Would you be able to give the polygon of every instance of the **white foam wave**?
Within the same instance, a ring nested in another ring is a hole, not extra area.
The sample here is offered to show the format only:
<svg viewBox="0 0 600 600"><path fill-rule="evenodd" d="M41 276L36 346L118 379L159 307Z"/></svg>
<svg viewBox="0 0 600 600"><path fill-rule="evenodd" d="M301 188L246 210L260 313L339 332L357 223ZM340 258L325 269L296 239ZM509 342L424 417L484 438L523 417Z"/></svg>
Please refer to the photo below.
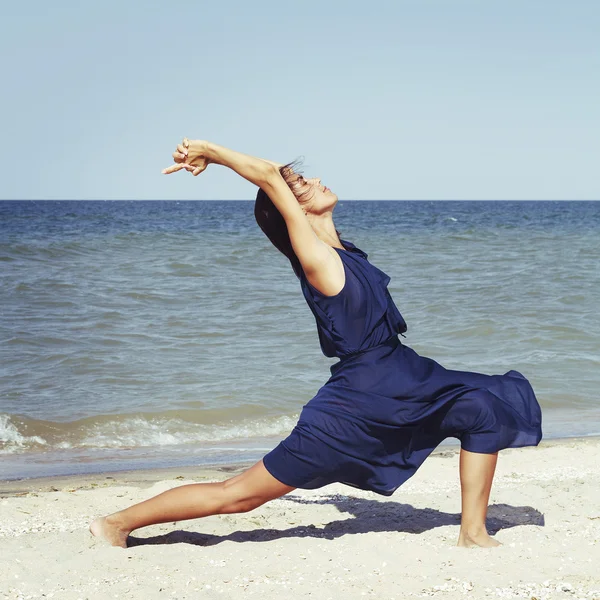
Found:
<svg viewBox="0 0 600 600"><path fill-rule="evenodd" d="M267 437L287 434L295 425L296 417L283 416L267 420L255 420L236 423L206 425L189 423L178 419L147 419L139 417L130 418L125 421L114 421L93 426L90 432L82 439L75 444L80 447L113 448L168 446L208 442L217 443L230 440Z"/></svg>
<svg viewBox="0 0 600 600"><path fill-rule="evenodd" d="M216 424L201 424L177 419L160 417L146 418L139 416L128 417L123 420L115 419L86 426L80 429L70 431L55 439L48 441L38 436L25 436L10 419L10 415L0 415L0 454L25 452L41 445L47 450L66 450L79 448L114 449L126 449L177 446L195 444L220 444L225 442L282 436L287 435L296 424L297 416L285 416Z"/></svg>
<svg viewBox="0 0 600 600"><path fill-rule="evenodd" d="M10 454L20 452L36 445L47 445L47 441L38 436L25 436L20 432L14 423L12 423L8 415L0 415L0 454Z"/></svg>

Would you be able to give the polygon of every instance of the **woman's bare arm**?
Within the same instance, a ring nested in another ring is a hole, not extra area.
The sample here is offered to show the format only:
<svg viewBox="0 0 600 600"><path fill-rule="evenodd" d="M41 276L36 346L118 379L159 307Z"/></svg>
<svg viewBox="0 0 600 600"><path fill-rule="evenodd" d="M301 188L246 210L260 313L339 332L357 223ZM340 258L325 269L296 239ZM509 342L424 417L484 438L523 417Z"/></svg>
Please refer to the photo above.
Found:
<svg viewBox="0 0 600 600"><path fill-rule="evenodd" d="M185 169L197 175L204 171L209 164L219 164L230 168L252 183L260 187L266 183L268 179L273 177L273 171L278 170L281 165L235 151L213 143L201 140L189 140L185 137L183 144L177 145L177 150L173 155L176 164L163 170L163 174L170 174Z"/></svg>
<svg viewBox="0 0 600 600"><path fill-rule="evenodd" d="M310 280L314 274L320 279L327 276L327 271L339 272L338 261L332 260L332 253L328 246L318 238L294 195L279 170L282 165L241 153L207 141L197 140L190 140L186 138L173 155L176 164L162 171L167 174L185 169L197 175L204 171L209 164L217 164L228 167L247 180L263 189L284 218L293 248L305 272Z"/></svg>

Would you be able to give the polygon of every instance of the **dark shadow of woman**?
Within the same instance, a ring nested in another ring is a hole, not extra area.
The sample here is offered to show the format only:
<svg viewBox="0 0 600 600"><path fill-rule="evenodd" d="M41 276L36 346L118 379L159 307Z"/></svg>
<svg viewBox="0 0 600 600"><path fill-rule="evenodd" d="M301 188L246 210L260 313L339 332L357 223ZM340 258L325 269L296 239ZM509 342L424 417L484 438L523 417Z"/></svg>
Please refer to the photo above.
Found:
<svg viewBox="0 0 600 600"><path fill-rule="evenodd" d="M173 544L184 543L202 546L212 546L226 541L239 542L264 542L293 537L311 537L331 540L346 535L373 532L401 532L419 534L437 527L460 524L460 513L447 513L428 508L420 509L410 505L391 501L385 502L346 496L337 494L316 498L297 496L290 494L279 499L293 503L310 505L331 504L337 507L340 512L353 514L353 518L331 521L321 528L312 525L291 527L287 529L258 529L234 532L227 535L204 534L180 530L148 538L129 537L127 541L128 547L153 544ZM544 515L534 508L526 506L517 507L504 504L497 504L489 506L487 522L488 531L492 536L501 530L523 525L545 526Z"/></svg>

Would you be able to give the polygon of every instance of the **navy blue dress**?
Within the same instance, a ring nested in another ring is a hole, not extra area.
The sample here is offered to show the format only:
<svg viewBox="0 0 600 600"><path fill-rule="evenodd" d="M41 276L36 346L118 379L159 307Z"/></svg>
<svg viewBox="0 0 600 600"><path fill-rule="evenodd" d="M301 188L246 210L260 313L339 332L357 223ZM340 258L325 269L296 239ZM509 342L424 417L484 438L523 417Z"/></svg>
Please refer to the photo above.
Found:
<svg viewBox="0 0 600 600"><path fill-rule="evenodd" d="M457 437L465 450L480 453L492 453L505 448L537 445L541 439L541 411L530 383L521 373L512 370L503 375L488 375L446 369L433 360L419 355L397 337L408 329L387 288L390 278L367 260L367 254L348 241L342 240L345 250L337 249L344 266L346 278L344 288L336 296L325 296L310 284L302 272L300 278L302 292L315 317L322 351L327 356L341 359L330 367L331 377L303 408L298 422L291 434L262 459L266 468L278 481L293 487L311 489L338 482L388 496L413 475L430 453L447 437Z"/></svg>

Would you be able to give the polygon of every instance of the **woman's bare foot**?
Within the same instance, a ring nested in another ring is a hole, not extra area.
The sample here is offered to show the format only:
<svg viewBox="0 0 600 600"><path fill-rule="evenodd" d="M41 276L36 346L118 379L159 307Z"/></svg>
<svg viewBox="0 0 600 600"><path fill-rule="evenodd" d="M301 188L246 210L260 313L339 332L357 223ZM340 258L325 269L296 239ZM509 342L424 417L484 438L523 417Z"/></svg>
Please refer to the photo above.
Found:
<svg viewBox="0 0 600 600"><path fill-rule="evenodd" d="M487 548L500 546L502 544L490 536L487 532L485 528L478 530L469 531L461 529L457 546L470 548L474 546L485 547Z"/></svg>
<svg viewBox="0 0 600 600"><path fill-rule="evenodd" d="M101 538L109 542L111 545L126 548L127 546L126 540L131 530L124 529L119 523L119 520L113 515L108 516L95 519L90 525L89 530L96 537Z"/></svg>

